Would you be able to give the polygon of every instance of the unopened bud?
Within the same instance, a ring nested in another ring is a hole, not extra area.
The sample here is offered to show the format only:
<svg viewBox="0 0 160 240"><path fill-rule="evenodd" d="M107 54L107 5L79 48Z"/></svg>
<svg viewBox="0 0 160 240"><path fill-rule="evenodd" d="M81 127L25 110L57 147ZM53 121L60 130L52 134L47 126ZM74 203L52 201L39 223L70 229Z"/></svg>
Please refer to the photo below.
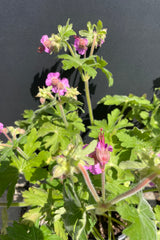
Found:
<svg viewBox="0 0 160 240"><path fill-rule="evenodd" d="M24 134L25 132L25 130L20 128L17 128L17 130L19 133L20 134Z"/></svg>
<svg viewBox="0 0 160 240"><path fill-rule="evenodd" d="M43 104L45 103L45 98L41 97L40 99L40 103Z"/></svg>

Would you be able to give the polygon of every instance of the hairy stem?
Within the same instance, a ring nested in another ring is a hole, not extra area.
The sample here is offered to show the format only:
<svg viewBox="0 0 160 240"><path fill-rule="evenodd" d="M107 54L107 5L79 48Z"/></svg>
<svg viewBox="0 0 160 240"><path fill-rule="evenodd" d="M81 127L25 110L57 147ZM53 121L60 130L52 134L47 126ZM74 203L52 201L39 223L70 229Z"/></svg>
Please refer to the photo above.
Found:
<svg viewBox="0 0 160 240"><path fill-rule="evenodd" d="M89 115L91 124L92 126L94 121L93 114L91 100L90 96L89 87L89 79L86 80L83 74L82 69L80 66L78 69L80 73L81 77L85 84L85 90L86 98L88 107ZM66 41L67 46L72 56L74 57L75 55L72 48L68 42ZM95 44L96 37L94 41L93 39L92 48L91 46L90 57L93 53ZM87 76L86 76L87 78L89 77Z"/></svg>
<svg viewBox="0 0 160 240"><path fill-rule="evenodd" d="M17 147L15 148L20 155L25 159L28 160L28 157L25 153L20 147ZM12 148L14 146L7 144L0 144L0 146Z"/></svg>
<svg viewBox="0 0 160 240"><path fill-rule="evenodd" d="M90 191L96 202L100 202L100 200L99 196L98 196L96 191L93 185L87 172L83 165L79 163L78 166L78 167L82 174L86 183L88 188Z"/></svg>
<svg viewBox="0 0 160 240"><path fill-rule="evenodd" d="M136 186L130 190L126 192L121 194L110 201L106 204L106 206L107 208L119 202L120 201L125 199L135 194L141 190L143 188L159 174L156 173L152 173L152 174L145 178Z"/></svg>
<svg viewBox="0 0 160 240"><path fill-rule="evenodd" d="M91 101L89 89L89 84L88 80L86 81L85 82L85 89L86 97L88 108L89 114L91 125L95 124L94 123L94 119L93 114Z"/></svg>
<svg viewBox="0 0 160 240"><path fill-rule="evenodd" d="M95 45L96 41L96 34L94 34L94 38L92 44L90 52L90 56L92 56L94 52Z"/></svg>
<svg viewBox="0 0 160 240"><path fill-rule="evenodd" d="M16 148L16 149L21 156L26 160L28 160L28 157L26 153L25 155L25 152L19 147Z"/></svg>
<svg viewBox="0 0 160 240"><path fill-rule="evenodd" d="M63 106L60 104L59 104L61 115L66 128L68 128L68 124L64 111Z"/></svg>
<svg viewBox="0 0 160 240"><path fill-rule="evenodd" d="M74 56L75 55L72 48L68 42L66 41L67 46L72 56Z"/></svg>
<svg viewBox="0 0 160 240"><path fill-rule="evenodd" d="M12 140L5 131L4 129L2 132L8 140L12 143Z"/></svg>
<svg viewBox="0 0 160 240"><path fill-rule="evenodd" d="M101 174L102 190L102 199L104 203L105 201L105 170L103 170Z"/></svg>

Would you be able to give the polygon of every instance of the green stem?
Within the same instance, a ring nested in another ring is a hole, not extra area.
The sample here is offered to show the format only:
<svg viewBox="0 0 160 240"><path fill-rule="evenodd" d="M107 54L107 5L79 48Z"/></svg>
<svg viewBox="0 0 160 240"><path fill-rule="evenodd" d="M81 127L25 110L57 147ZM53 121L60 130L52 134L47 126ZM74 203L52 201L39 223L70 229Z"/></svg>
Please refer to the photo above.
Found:
<svg viewBox="0 0 160 240"><path fill-rule="evenodd" d="M104 239L99 232L95 226L91 229L93 230L91 231L96 240L104 240Z"/></svg>
<svg viewBox="0 0 160 240"><path fill-rule="evenodd" d="M4 129L2 132L8 140L12 143L13 141L12 140L5 131Z"/></svg>
<svg viewBox="0 0 160 240"><path fill-rule="evenodd" d="M126 227L126 225L118 220L112 217L111 216L111 220L116 223L124 227ZM110 217L108 215L104 213L104 214L101 215L105 217L108 219Z"/></svg>
<svg viewBox="0 0 160 240"><path fill-rule="evenodd" d="M28 157L20 147L17 147L15 148L20 155L25 159L28 160ZM0 146L12 148L14 146L7 144L0 144Z"/></svg>
<svg viewBox="0 0 160 240"><path fill-rule="evenodd" d="M72 56L74 56L75 55L72 48L68 42L66 41L67 46Z"/></svg>
<svg viewBox="0 0 160 240"><path fill-rule="evenodd" d="M155 187L147 189L145 189L143 190L144 194L146 192L157 192L159 190Z"/></svg>
<svg viewBox="0 0 160 240"><path fill-rule="evenodd" d="M89 114L91 125L93 125L94 121L92 108L90 95L89 88L89 84L88 80L90 79L85 79L83 73L82 74L82 69L79 67L78 69L80 73L82 79L85 83L85 91L87 102ZM68 42L66 41L67 46L72 56L74 57L75 55L72 48ZM93 40L92 47L91 46L90 57L93 53L95 44L95 40ZM89 77L87 76L86 76L87 78Z"/></svg>
<svg viewBox="0 0 160 240"><path fill-rule="evenodd" d="M108 240L113 240L111 238L112 232L111 228L112 228L111 213L111 212L108 212Z"/></svg>
<svg viewBox="0 0 160 240"><path fill-rule="evenodd" d="M85 207L86 211L95 210L95 205L91 204L93 205L89 205Z"/></svg>
<svg viewBox="0 0 160 240"><path fill-rule="evenodd" d="M94 34L94 38L92 44L90 52L90 56L92 56L94 51L96 40L96 34Z"/></svg>
<svg viewBox="0 0 160 240"><path fill-rule="evenodd" d="M59 104L61 115L66 128L68 128L68 124L64 111L63 106L60 104Z"/></svg>
<svg viewBox="0 0 160 240"><path fill-rule="evenodd" d="M93 114L91 101L89 89L89 83L87 79L85 82L85 89L86 97L88 108L89 114L91 125L95 124L94 123L94 119Z"/></svg>
<svg viewBox="0 0 160 240"><path fill-rule="evenodd" d="M96 191L93 185L87 172L83 165L79 163L78 166L78 167L82 174L86 183L88 188L90 191L96 202L100 202L100 200L99 196L98 196Z"/></svg>
<svg viewBox="0 0 160 240"><path fill-rule="evenodd" d="M12 148L12 145L6 144L1 143L0 146L5 147L7 147Z"/></svg>
<svg viewBox="0 0 160 240"><path fill-rule="evenodd" d="M13 202L9 207L26 207L26 204L23 202ZM8 206L6 202L1 202L0 205L0 207L8 207Z"/></svg>
<svg viewBox="0 0 160 240"><path fill-rule="evenodd" d="M28 160L29 156L28 158L27 154L25 154L25 152L19 147L16 148L16 149L21 156L26 160Z"/></svg>

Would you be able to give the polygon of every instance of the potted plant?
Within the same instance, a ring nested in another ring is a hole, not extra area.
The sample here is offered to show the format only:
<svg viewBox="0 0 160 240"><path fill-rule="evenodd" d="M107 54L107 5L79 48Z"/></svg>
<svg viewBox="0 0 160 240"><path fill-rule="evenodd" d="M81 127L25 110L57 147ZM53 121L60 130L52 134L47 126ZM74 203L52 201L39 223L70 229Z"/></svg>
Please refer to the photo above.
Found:
<svg viewBox="0 0 160 240"><path fill-rule="evenodd" d="M1 203L1 207L22 206L28 208L18 221L1 233L0 239L5 240L42 239L46 240L89 239L115 239L123 233L131 240L155 240L160 234L159 230L160 222L160 205L151 207L143 195L144 188L150 183L154 186L149 191L160 191L160 185L160 107L160 101L155 92L151 103L144 95L139 97L132 94L125 96L116 95L112 96L107 95L99 101L97 105L112 106L108 111L105 118L101 120L101 114L96 120L93 113L90 92L90 79L96 81L98 71L102 71L108 80L109 87L113 86L113 78L111 72L106 69L107 62L97 54L97 50L104 44L107 32L100 20L95 25L88 21L86 30L81 30L77 34L68 20L65 26L58 25L58 34L43 35L41 39L41 45L38 49L39 53L54 54L61 60L63 73L58 71L49 72L45 80L45 86L39 89L37 96L40 100L40 105L37 110L24 110L23 120L16 121L14 127L6 127L4 123L0 123L0 132L5 135L7 140L0 142L0 183L0 197L7 189L7 202ZM84 110L83 104L79 99L79 89L70 86L70 81L64 74L70 70L78 71L84 89L89 117L88 125L81 114ZM23 175L29 186L22 194L23 202L13 202L15 187L20 175ZM88 134L88 139L85 143L83 134Z"/></svg>

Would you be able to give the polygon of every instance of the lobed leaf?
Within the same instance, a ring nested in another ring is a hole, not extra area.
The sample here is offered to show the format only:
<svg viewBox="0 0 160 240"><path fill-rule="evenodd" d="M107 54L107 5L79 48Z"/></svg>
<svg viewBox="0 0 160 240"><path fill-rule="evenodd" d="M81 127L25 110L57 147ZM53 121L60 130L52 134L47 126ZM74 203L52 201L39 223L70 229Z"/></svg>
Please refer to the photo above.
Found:
<svg viewBox="0 0 160 240"><path fill-rule="evenodd" d="M122 232L125 234L129 237L130 240L137 240L141 239L150 240L157 240L156 227L154 220L154 214L148 202L141 196L140 202L137 208L127 205L129 204L124 204L118 207L117 206L117 210L120 214L122 218L132 223Z"/></svg>

